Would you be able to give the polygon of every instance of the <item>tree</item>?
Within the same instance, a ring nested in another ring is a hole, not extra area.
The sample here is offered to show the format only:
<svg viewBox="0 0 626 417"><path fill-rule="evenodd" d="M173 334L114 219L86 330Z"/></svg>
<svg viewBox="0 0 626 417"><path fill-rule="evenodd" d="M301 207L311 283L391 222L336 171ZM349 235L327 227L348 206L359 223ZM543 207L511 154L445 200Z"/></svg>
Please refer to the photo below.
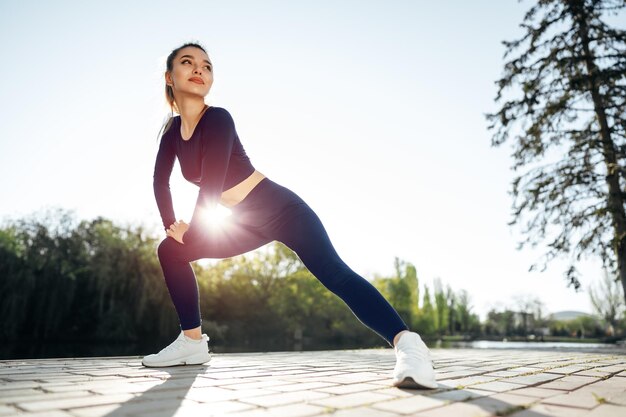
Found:
<svg viewBox="0 0 626 417"><path fill-rule="evenodd" d="M577 291L581 286L575 264L585 252L600 256L604 265L617 272L626 289L626 219L624 186L626 149L626 99L626 31L612 28L601 19L603 13L616 13L625 6L624 0L540 0L526 14L521 26L527 30L521 39L503 43L507 48L504 57L528 40L528 48L506 64L503 78L497 81L499 88L495 101L501 100L505 88L519 85L522 97L509 99L496 114L486 114L491 129L498 128L492 139L492 146L500 146L505 142L514 122L518 120L526 125L517 136L514 153L514 171L535 161L537 166L514 178L512 185L514 219L509 224L520 222L524 214L534 214L524 231L528 239L519 243L518 250L530 242L533 247L553 231L548 226L554 224L557 235L548 245L542 270L546 270L546 263L561 254L572 255L565 275L568 283ZM545 12L536 24L534 20L541 10Z"/></svg>
<svg viewBox="0 0 626 417"><path fill-rule="evenodd" d="M381 293L394 308L409 327L411 327L415 325L419 309L418 305L419 301L418 279L415 266L409 262L407 262L395 257L394 262L395 275L391 277L387 277L375 275L372 283Z"/></svg>
<svg viewBox="0 0 626 417"><path fill-rule="evenodd" d="M485 327L493 330L497 335L501 336L505 336L512 335L514 331L514 312L510 310L506 309L502 312L498 312L494 309L491 309L487 315L487 319Z"/></svg>
<svg viewBox="0 0 626 417"><path fill-rule="evenodd" d="M432 304L429 288L425 283L422 304L421 308L420 308L417 320L417 327L420 333L427 334L433 334L436 328L436 314Z"/></svg>
<svg viewBox="0 0 626 417"><path fill-rule="evenodd" d="M603 268L603 278L596 289L590 285L589 290L590 299L596 313L601 317L614 329L618 326L619 316L623 314L624 306L624 296L621 288L615 279L611 278L606 268Z"/></svg>
<svg viewBox="0 0 626 417"><path fill-rule="evenodd" d="M446 292L446 296L448 308L449 324L449 334L454 335L458 329L458 321L459 323L457 307L456 295L453 289L447 284Z"/></svg>
<svg viewBox="0 0 626 417"><path fill-rule="evenodd" d="M412 263L400 260L397 256L394 259L394 265L397 277L406 282L410 296L410 311L411 317L415 317L419 309L419 280L417 276L416 268Z"/></svg>
<svg viewBox="0 0 626 417"><path fill-rule="evenodd" d="M442 283L440 278L436 278L434 282L435 292L435 300L436 322L436 326L437 332L441 335L443 335L448 327L449 316L448 301L445 293L443 289Z"/></svg>
<svg viewBox="0 0 626 417"><path fill-rule="evenodd" d="M472 308L469 293L464 289L460 290L456 299L456 307L462 331L467 333L470 329L471 317L471 310Z"/></svg>

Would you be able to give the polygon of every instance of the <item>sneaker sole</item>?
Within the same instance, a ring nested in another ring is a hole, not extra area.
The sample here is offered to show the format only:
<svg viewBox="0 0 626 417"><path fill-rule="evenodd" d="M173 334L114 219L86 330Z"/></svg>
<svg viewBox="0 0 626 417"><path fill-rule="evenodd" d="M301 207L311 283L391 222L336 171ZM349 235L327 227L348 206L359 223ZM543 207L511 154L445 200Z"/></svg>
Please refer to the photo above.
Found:
<svg viewBox="0 0 626 417"><path fill-rule="evenodd" d="M142 359L142 365L148 367L169 367L174 366L193 365L197 365L205 363L210 361L211 357L210 353L201 353L203 354L198 354L187 357L187 358L153 364L146 364Z"/></svg>
<svg viewBox="0 0 626 417"><path fill-rule="evenodd" d="M434 389L438 387L437 383L434 384L434 386L429 383L419 383L415 381L412 377L406 377L401 380L393 382L393 386L400 388L424 389Z"/></svg>

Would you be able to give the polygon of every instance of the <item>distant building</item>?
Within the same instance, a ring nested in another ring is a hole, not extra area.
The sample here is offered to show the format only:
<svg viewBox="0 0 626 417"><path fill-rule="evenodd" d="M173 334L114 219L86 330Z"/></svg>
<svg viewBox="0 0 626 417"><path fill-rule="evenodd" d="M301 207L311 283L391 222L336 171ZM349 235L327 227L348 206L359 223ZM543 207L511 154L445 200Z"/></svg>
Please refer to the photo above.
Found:
<svg viewBox="0 0 626 417"><path fill-rule="evenodd" d="M582 316L595 317L592 315L584 312L567 310L569 311L563 311L552 313L547 317L551 320L568 321L576 319Z"/></svg>
<svg viewBox="0 0 626 417"><path fill-rule="evenodd" d="M549 327L543 327L535 329L537 335L547 336L551 335L551 332Z"/></svg>

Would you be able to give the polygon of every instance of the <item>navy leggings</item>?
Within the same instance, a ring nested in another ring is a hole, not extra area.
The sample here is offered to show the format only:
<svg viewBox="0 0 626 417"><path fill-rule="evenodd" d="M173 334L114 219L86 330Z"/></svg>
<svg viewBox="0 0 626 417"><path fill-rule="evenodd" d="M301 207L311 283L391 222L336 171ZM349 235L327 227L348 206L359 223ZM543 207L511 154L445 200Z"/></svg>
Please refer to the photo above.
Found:
<svg viewBox="0 0 626 417"><path fill-rule="evenodd" d="M228 258L256 249L275 240L281 242L295 252L308 270L328 289L341 298L361 322L388 342L393 348L393 339L397 333L408 328L396 311L371 283L353 271L339 256L334 248L324 227L316 213L296 194L266 177L238 204L231 208L231 215L217 227L212 227L208 237L193 244L182 244L168 236L159 244L157 252L167 286L183 330L195 328L201 325L198 284L190 263L201 258Z"/></svg>

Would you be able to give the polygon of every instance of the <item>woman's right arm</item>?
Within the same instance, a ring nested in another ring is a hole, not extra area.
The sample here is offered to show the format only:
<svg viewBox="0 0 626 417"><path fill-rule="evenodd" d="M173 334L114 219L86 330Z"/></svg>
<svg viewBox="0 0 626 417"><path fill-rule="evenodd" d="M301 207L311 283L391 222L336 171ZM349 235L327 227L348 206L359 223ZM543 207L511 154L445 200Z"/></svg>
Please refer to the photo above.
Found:
<svg viewBox="0 0 626 417"><path fill-rule="evenodd" d="M165 231L168 230L171 224L175 223L176 219L174 211L171 193L169 185L169 181L175 160L176 156L172 141L168 140L170 136L166 134L162 134L161 140L155 163L153 179L153 186L155 198Z"/></svg>

